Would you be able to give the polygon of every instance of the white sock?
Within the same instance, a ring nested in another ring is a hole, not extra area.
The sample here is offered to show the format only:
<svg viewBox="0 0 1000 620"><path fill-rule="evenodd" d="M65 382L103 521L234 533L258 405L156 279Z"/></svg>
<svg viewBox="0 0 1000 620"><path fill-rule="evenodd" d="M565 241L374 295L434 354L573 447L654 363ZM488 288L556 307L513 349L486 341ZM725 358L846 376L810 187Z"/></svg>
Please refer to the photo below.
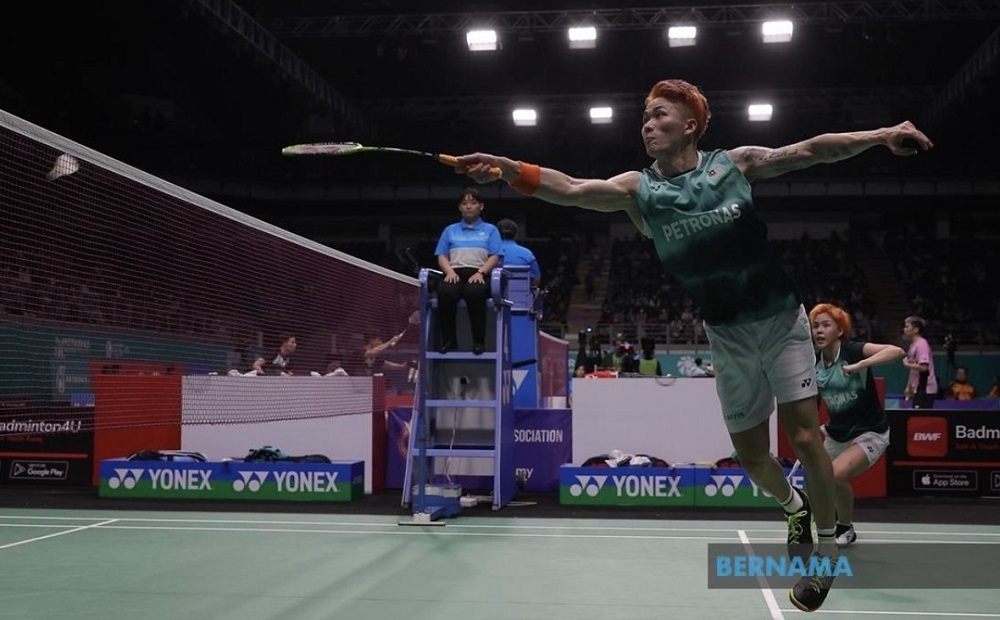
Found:
<svg viewBox="0 0 1000 620"><path fill-rule="evenodd" d="M823 529L817 528L818 542L817 550L824 555L836 555L837 549L835 538L835 528L828 529Z"/></svg>
<svg viewBox="0 0 1000 620"><path fill-rule="evenodd" d="M804 505L802 497L794 488L790 486L789 496L786 500L781 502L783 509L790 514L794 513L800 510Z"/></svg>

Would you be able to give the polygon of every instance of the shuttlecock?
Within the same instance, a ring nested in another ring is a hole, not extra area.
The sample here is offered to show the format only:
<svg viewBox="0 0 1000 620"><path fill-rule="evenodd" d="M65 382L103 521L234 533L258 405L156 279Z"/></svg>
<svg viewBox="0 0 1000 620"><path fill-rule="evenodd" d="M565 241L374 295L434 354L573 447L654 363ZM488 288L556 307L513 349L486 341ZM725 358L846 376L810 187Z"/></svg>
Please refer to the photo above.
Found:
<svg viewBox="0 0 1000 620"><path fill-rule="evenodd" d="M53 167L46 176L47 180L53 181L61 177L72 174L79 170L79 161L74 157L65 153L58 156Z"/></svg>

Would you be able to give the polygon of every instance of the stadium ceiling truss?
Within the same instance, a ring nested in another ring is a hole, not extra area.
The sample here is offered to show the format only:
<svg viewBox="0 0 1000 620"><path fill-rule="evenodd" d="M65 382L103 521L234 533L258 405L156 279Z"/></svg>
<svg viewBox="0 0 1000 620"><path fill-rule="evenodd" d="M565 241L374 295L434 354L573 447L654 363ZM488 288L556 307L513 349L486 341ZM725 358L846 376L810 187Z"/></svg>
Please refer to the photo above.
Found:
<svg viewBox="0 0 1000 620"><path fill-rule="evenodd" d="M573 26L591 26L607 30L642 30L661 29L670 25L719 26L754 24L773 19L789 19L801 24L827 24L832 25L858 23L932 21L980 21L1000 18L1000 0L870 0L864 1L746 4L652 8L623 8L588 10L555 10L461 13L310 16L276 18L269 26L271 33L280 37L342 38L381 35L440 35L464 32L473 28L490 28L502 33L525 35L561 31Z"/></svg>
<svg viewBox="0 0 1000 620"><path fill-rule="evenodd" d="M356 135L369 137L374 134L373 125L364 113L330 85L328 81L277 39L275 35L256 21L232 0L187 0L195 12L212 21L224 31L232 35L240 37L259 55L271 63L286 77L306 90L318 104L325 108L335 120L349 127Z"/></svg>

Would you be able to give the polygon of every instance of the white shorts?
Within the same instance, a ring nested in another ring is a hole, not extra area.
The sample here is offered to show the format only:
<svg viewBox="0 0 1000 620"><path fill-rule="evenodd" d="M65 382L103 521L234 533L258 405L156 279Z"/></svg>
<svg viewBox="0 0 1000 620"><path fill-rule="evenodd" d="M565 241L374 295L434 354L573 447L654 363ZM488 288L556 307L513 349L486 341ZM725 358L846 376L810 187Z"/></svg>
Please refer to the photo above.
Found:
<svg viewBox="0 0 1000 620"><path fill-rule="evenodd" d="M705 326L711 348L712 360L716 373L716 385L726 425L730 434L741 432L754 427L767 419L775 409L775 401L780 404L817 396L815 353L808 318L803 307L786 311L766 319L742 325Z"/></svg>
<svg viewBox="0 0 1000 620"><path fill-rule="evenodd" d="M824 441L824 447L832 460L836 459L837 457L853 444L857 444L864 452L868 460L869 467L875 464L887 448L890 442L890 434L888 430L884 433L870 432L863 433L849 442L839 442L827 436Z"/></svg>

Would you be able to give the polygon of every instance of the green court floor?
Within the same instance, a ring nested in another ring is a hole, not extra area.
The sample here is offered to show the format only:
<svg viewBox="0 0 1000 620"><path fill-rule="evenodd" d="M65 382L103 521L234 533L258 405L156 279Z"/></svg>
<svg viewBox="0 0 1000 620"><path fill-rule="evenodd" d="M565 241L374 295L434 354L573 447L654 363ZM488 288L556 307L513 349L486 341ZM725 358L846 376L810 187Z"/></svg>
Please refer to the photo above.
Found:
<svg viewBox="0 0 1000 620"><path fill-rule="evenodd" d="M72 511L0 509L0 619L202 619L225 620L278 619L400 619L609 620L639 618L762 620L803 616L788 602L786 589L711 590L707 589L707 542L781 542L785 534L780 523L757 522L558 519L459 517L442 526L398 526L398 518L390 516L119 511ZM1000 618L1000 590L834 590L823 609L813 615L839 618ZM1000 526L946 526L858 523L860 542L964 542L996 545L1000 559Z"/></svg>

